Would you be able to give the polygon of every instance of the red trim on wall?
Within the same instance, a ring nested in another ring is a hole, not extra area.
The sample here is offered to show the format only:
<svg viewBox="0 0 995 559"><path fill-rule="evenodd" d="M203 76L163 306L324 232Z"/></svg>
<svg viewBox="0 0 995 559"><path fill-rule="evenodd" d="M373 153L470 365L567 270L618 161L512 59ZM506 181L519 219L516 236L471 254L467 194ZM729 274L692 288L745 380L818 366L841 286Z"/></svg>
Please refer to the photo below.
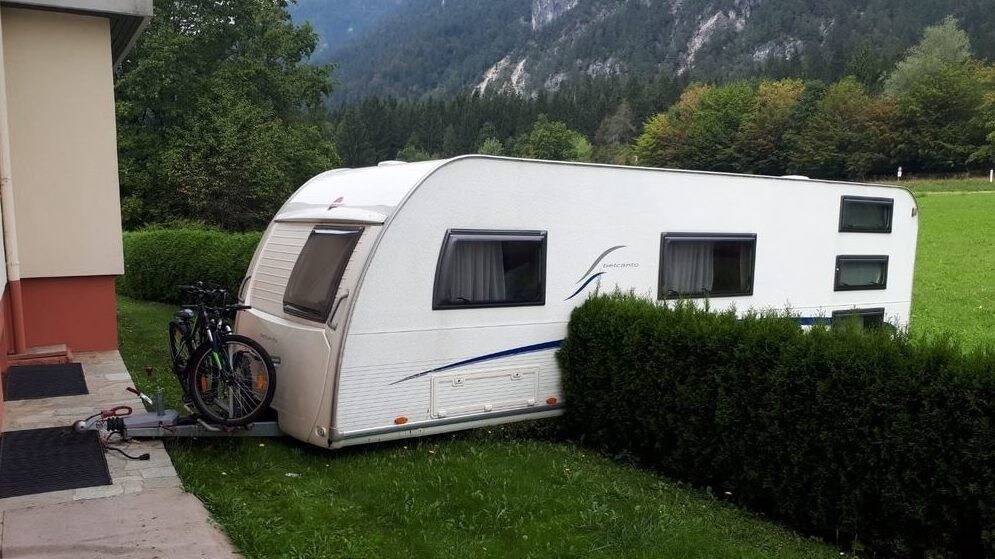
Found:
<svg viewBox="0 0 995 559"><path fill-rule="evenodd" d="M8 353L13 352L13 343L11 339L11 332L10 323L11 319L10 306L10 293L9 289L4 289L2 297L0 297L0 373L0 400L0 429L2 429L2 423L4 412L4 407L3 402L5 399L3 392L4 381L8 366Z"/></svg>
<svg viewBox="0 0 995 559"><path fill-rule="evenodd" d="M115 285L115 276L88 276L83 277L35 278L21 280L26 341L29 347L65 344L72 352L117 350L117 335Z"/></svg>
<svg viewBox="0 0 995 559"><path fill-rule="evenodd" d="M24 326L23 303L20 280L8 282L5 294L7 302L7 310L6 315L10 319L7 323L10 340L14 353L21 353L25 352L27 348Z"/></svg>

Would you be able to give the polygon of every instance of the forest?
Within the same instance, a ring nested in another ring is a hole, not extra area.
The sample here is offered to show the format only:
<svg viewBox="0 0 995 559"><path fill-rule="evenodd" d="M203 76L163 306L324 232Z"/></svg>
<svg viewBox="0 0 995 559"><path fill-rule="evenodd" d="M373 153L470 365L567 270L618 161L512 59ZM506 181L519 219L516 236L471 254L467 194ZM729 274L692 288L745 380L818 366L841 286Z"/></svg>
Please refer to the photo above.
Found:
<svg viewBox="0 0 995 559"><path fill-rule="evenodd" d="M995 160L995 71L972 56L969 38L952 18L926 30L922 39L893 69L879 70L873 64L871 48L858 49L849 62L847 76L831 84L815 80L758 78L715 84L663 78L652 82L614 78L584 81L559 92L529 100L513 96L464 94L448 101L433 100L409 102L374 98L338 109L332 114L333 130L345 166L360 167L388 159L415 160L478 153L775 175L802 174L819 178L860 180L893 173L900 165L910 174L948 174L988 168ZM537 136L561 134L563 148L536 149Z"/></svg>
<svg viewBox="0 0 995 559"><path fill-rule="evenodd" d="M953 17L925 30L920 41L891 66L884 65L873 46L865 42L850 55L841 78L832 82L764 74L741 80L709 81L688 75L585 77L565 83L557 92L525 96L468 93L415 100L375 98L331 108L327 98L333 90L334 67L311 62L320 39L310 24L296 25L289 17L286 2L247 0L204 5L194 0L159 4L156 18L118 74L116 84L122 212L126 229L191 222L229 230L259 230L294 189L319 172L340 166L361 167L392 159L413 161L472 153L777 175L801 174L819 178L860 180L893 174L899 165L910 175L937 175L989 169L995 162L995 68L973 55L969 36Z"/></svg>

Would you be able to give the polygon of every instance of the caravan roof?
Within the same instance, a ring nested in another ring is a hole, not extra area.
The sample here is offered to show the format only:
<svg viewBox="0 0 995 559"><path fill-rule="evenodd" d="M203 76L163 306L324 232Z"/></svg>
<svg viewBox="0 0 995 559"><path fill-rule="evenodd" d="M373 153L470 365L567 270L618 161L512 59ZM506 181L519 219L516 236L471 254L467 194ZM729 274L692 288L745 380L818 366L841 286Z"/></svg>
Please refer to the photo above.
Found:
<svg viewBox="0 0 995 559"><path fill-rule="evenodd" d="M422 182L442 167L454 162L477 159L499 159L521 164L555 164L590 167L612 167L624 170L661 173L757 177L753 175L640 167L620 167L596 164L585 164L530 160L478 155L468 155L449 159L414 163L384 162L378 166L356 169L343 168L327 171L311 179L293 194L275 216L274 221L281 222L306 221L332 221L344 223L354 223L377 224L386 222L395 211ZM843 184L855 184L836 181L814 180L800 176L766 177L779 180ZM902 189L892 185L874 185Z"/></svg>
<svg viewBox="0 0 995 559"><path fill-rule="evenodd" d="M303 221L326 220L361 223L384 223L414 188L426 177L450 160L438 160L426 162L387 165L358 169L337 169L325 172L311 179L297 190L277 213L274 221Z"/></svg>

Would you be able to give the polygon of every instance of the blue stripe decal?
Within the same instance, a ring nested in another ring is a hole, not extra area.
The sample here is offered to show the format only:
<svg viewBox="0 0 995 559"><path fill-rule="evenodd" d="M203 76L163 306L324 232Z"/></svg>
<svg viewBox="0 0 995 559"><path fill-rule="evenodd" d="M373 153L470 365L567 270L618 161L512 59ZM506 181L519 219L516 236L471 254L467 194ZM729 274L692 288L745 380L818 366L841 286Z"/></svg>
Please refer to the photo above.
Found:
<svg viewBox="0 0 995 559"><path fill-rule="evenodd" d="M454 369L462 366L521 354L537 352L552 349L558 348L562 345L563 339L554 341L537 344L506 350L499 352L476 357L429 370L406 377L389 384L393 385L434 373Z"/></svg>
<svg viewBox="0 0 995 559"><path fill-rule="evenodd" d="M831 319L826 317L796 317L795 319L801 327L802 326L828 325L831 323Z"/></svg>
<svg viewBox="0 0 995 559"><path fill-rule="evenodd" d="M569 297L564 301L567 301L575 297L579 294L593 281L599 277L605 274L605 272L600 272L590 277L584 284L583 284Z"/></svg>

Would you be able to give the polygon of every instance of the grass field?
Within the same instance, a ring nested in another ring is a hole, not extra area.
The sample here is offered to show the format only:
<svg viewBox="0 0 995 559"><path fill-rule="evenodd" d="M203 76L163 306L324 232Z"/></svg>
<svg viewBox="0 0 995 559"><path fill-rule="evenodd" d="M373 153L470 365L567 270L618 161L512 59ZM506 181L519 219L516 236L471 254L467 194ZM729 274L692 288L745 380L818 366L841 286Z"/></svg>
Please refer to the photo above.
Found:
<svg viewBox="0 0 995 559"><path fill-rule="evenodd" d="M606 459L567 444L545 442L500 429L329 453L288 440L244 441L188 441L170 444L170 452L186 488L202 499L246 557L689 557L839 557L839 552L670 481ZM970 348L995 342L995 194L930 194L937 191L968 191L972 185L938 181L919 190L920 234L912 321L914 335L953 334ZM178 405L179 391L165 364L165 329L172 307L119 298L121 353L142 388L164 385L171 405ZM160 374L150 381L139 373L152 364Z"/></svg>
<svg viewBox="0 0 995 559"><path fill-rule="evenodd" d="M988 177L975 177L973 178L931 179L916 179L906 180L898 182L894 181L887 181L887 184L899 185L905 187L918 194L940 192L944 193L953 192L968 192L995 191L995 184L989 182Z"/></svg>
<svg viewBox="0 0 995 559"><path fill-rule="evenodd" d="M978 347L995 343L995 194L988 193L929 195L919 197L920 229L913 303L912 334L933 336L948 333L963 341L966 347Z"/></svg>
<svg viewBox="0 0 995 559"><path fill-rule="evenodd" d="M707 495L570 445L514 435L514 429L492 430L331 452L284 439L256 440L190 441L169 444L170 453L185 487L204 501L239 549L249 558L288 557L552 557L797 558L840 557L836 549L755 517ZM164 340L171 307L119 298L121 353L140 386L150 390L159 381L168 389L171 406L177 404L179 392L167 369ZM138 374L147 364L156 367L158 380Z"/></svg>

